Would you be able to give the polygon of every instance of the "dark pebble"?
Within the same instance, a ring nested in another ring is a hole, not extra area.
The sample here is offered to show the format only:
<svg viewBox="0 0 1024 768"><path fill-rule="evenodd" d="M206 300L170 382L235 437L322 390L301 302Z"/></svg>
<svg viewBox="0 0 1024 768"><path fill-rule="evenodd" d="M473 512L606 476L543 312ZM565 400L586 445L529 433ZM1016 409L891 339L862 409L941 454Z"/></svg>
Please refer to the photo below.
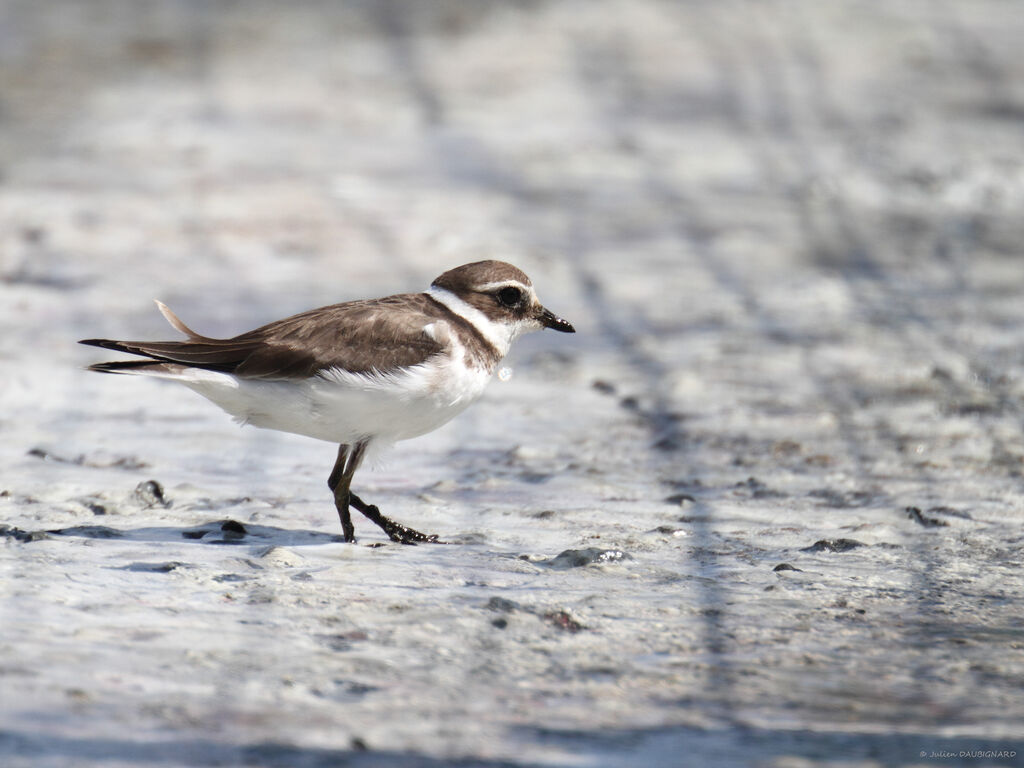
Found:
<svg viewBox="0 0 1024 768"><path fill-rule="evenodd" d="M683 505L686 503L696 503L696 498L690 494L686 493L678 493L680 494L675 494L665 497L664 501L671 504Z"/></svg>
<svg viewBox="0 0 1024 768"><path fill-rule="evenodd" d="M571 633L576 633L586 628L586 627L576 620L568 612L564 611L555 611L544 613L543 618L555 626Z"/></svg>
<svg viewBox="0 0 1024 768"><path fill-rule="evenodd" d="M679 532L685 530L683 529L667 525L662 525L664 526L659 526L651 531L653 532L668 535L673 535Z"/></svg>
<svg viewBox="0 0 1024 768"><path fill-rule="evenodd" d="M230 573L224 573L213 577L213 581L220 583L242 582L251 580L251 578L240 574Z"/></svg>
<svg viewBox="0 0 1024 768"><path fill-rule="evenodd" d="M631 559L631 555L619 550L605 550L594 548L588 548L580 550L566 550L549 560L542 562L552 568L561 570L585 566L595 563L614 562Z"/></svg>
<svg viewBox="0 0 1024 768"><path fill-rule="evenodd" d="M683 440L676 436L669 436L664 438L660 439L653 443L653 448L659 451L666 452L673 452L681 450L684 446Z"/></svg>
<svg viewBox="0 0 1024 768"><path fill-rule="evenodd" d="M21 542L26 543L42 540L50 538L46 531L26 531L16 527L4 524L0 524L0 536L10 539L14 539Z"/></svg>
<svg viewBox="0 0 1024 768"><path fill-rule="evenodd" d="M139 483L136 487L133 494L135 499L147 507L160 506L166 508L170 506L170 504L166 497L162 486L157 480L149 480Z"/></svg>
<svg viewBox="0 0 1024 768"><path fill-rule="evenodd" d="M246 537L250 533L242 523L232 519L226 519L208 523L197 529L185 530L181 532L182 537L187 539L198 540L202 539L205 544L226 545L241 544Z"/></svg>
<svg viewBox="0 0 1024 768"><path fill-rule="evenodd" d="M26 455L44 460L60 460L51 455L49 451L39 447L33 447L26 452Z"/></svg>
<svg viewBox="0 0 1024 768"><path fill-rule="evenodd" d="M498 612L511 613L521 609L521 605L514 601L504 598L495 596L490 599L485 606L486 609Z"/></svg>
<svg viewBox="0 0 1024 768"><path fill-rule="evenodd" d="M849 551L866 545L856 540L844 538L839 539L823 540L819 540L812 545L801 550L805 552L827 552L840 553Z"/></svg>
<svg viewBox="0 0 1024 768"><path fill-rule="evenodd" d="M508 620L504 618L497 618L490 623L495 627L499 629L503 629L507 628L508 624Z"/></svg>
<svg viewBox="0 0 1024 768"><path fill-rule="evenodd" d="M369 751L369 747L363 739L358 737L353 737L350 742L350 746L351 750L359 752L364 752Z"/></svg>
<svg viewBox="0 0 1024 768"><path fill-rule="evenodd" d="M614 384L603 380L596 380L592 383L592 387L597 391L603 394L612 395L616 393L616 388Z"/></svg>
<svg viewBox="0 0 1024 768"><path fill-rule="evenodd" d="M369 693L380 690L380 687L359 682L351 681L344 684L344 689L347 694L357 696L363 696Z"/></svg>
<svg viewBox="0 0 1024 768"><path fill-rule="evenodd" d="M186 564L176 561L167 561L169 562L155 563L136 562L124 567L123 570L135 572L169 573Z"/></svg>
<svg viewBox="0 0 1024 768"><path fill-rule="evenodd" d="M246 535L247 531L243 524L234 520L229 519L222 522L222 523L219 529L227 534L233 534L239 537Z"/></svg>
<svg viewBox="0 0 1024 768"><path fill-rule="evenodd" d="M76 465L80 465L84 464L85 459L84 455L73 457L68 457L60 456L40 447L34 447L27 452L27 455L47 461L51 461L61 463L66 463Z"/></svg>
<svg viewBox="0 0 1024 768"><path fill-rule="evenodd" d="M773 572L787 571L802 572L802 569L797 568L789 563L780 563L773 568Z"/></svg>
<svg viewBox="0 0 1024 768"><path fill-rule="evenodd" d="M919 508L911 506L906 507L904 511L910 519L925 527L947 527L949 522L932 517L925 516Z"/></svg>
<svg viewBox="0 0 1024 768"><path fill-rule="evenodd" d="M57 535L62 535L77 536L98 539L115 539L124 537L124 532L117 529L106 526L98 525L82 525L80 526L74 526L62 529L53 529L48 532Z"/></svg>

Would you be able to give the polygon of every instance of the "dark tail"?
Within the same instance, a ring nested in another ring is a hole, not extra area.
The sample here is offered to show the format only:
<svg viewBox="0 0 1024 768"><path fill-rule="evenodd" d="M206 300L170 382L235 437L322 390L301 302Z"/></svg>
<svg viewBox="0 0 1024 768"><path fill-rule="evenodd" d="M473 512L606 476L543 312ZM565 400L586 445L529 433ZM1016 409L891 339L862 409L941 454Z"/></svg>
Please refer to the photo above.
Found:
<svg viewBox="0 0 1024 768"><path fill-rule="evenodd" d="M120 373L158 363L175 364L225 372L231 372L247 357L254 343L237 342L233 340L204 339L200 341L164 342L123 341L104 339L85 339L79 343L146 357L149 360L102 363L92 366L91 370Z"/></svg>
<svg viewBox="0 0 1024 768"><path fill-rule="evenodd" d="M105 373L120 374L141 372L142 369L148 369L155 372L166 368L168 364L159 361L151 360L138 360L136 361L118 361L99 363L88 366L87 370Z"/></svg>
<svg viewBox="0 0 1024 768"><path fill-rule="evenodd" d="M105 339L87 339L77 342L84 345L93 346L136 354L140 353L127 347L125 342Z"/></svg>

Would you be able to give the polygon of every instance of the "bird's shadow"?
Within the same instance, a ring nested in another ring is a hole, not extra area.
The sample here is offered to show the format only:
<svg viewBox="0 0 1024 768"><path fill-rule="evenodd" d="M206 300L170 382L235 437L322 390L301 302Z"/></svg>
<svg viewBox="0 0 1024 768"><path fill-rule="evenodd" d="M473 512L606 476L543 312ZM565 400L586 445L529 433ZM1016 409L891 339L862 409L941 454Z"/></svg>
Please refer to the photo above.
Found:
<svg viewBox="0 0 1024 768"><path fill-rule="evenodd" d="M100 525L81 525L44 531L50 536L66 536L93 539L105 539L146 542L191 542L208 545L223 545L305 546L344 542L342 535L302 529L288 529L271 526L241 523L232 519L221 519L190 527L157 526L123 529Z"/></svg>

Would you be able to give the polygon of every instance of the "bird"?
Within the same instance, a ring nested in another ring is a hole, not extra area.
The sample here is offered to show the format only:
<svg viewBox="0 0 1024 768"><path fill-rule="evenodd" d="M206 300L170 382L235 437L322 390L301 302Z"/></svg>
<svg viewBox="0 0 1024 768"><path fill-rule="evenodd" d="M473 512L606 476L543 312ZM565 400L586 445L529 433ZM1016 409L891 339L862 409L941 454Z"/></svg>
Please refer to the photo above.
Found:
<svg viewBox="0 0 1024 768"><path fill-rule="evenodd" d="M407 544L440 541L438 536L425 534L384 516L376 505L366 503L351 490L352 479L367 455L440 428L479 398L515 339L524 332L546 329L575 334L575 327L540 304L529 276L510 263L488 260L459 265L435 278L426 291L335 304L297 314L227 339L206 337L192 330L158 299L156 305L170 325L188 339L183 341L128 341L86 338L78 343L136 355L144 358L95 363L88 370L113 374L142 375L179 382L216 404L241 424L298 434L338 444L337 458L328 479L345 542L356 542L350 508L354 508L382 529L392 541Z"/></svg>

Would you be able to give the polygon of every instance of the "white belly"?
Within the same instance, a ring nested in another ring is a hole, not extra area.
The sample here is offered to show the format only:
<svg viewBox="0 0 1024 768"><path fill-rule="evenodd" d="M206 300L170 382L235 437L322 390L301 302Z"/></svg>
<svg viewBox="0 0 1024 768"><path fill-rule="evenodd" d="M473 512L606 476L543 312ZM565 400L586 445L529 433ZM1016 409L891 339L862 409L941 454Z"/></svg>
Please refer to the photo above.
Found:
<svg viewBox="0 0 1024 768"><path fill-rule="evenodd" d="M367 375L333 369L320 376L298 381L266 381L239 379L227 374L188 369L177 379L225 410L241 423L298 434L335 443L351 443L370 440L376 443L391 443L425 434L445 424L479 397L491 377L490 372L439 356L423 364L398 373Z"/></svg>

